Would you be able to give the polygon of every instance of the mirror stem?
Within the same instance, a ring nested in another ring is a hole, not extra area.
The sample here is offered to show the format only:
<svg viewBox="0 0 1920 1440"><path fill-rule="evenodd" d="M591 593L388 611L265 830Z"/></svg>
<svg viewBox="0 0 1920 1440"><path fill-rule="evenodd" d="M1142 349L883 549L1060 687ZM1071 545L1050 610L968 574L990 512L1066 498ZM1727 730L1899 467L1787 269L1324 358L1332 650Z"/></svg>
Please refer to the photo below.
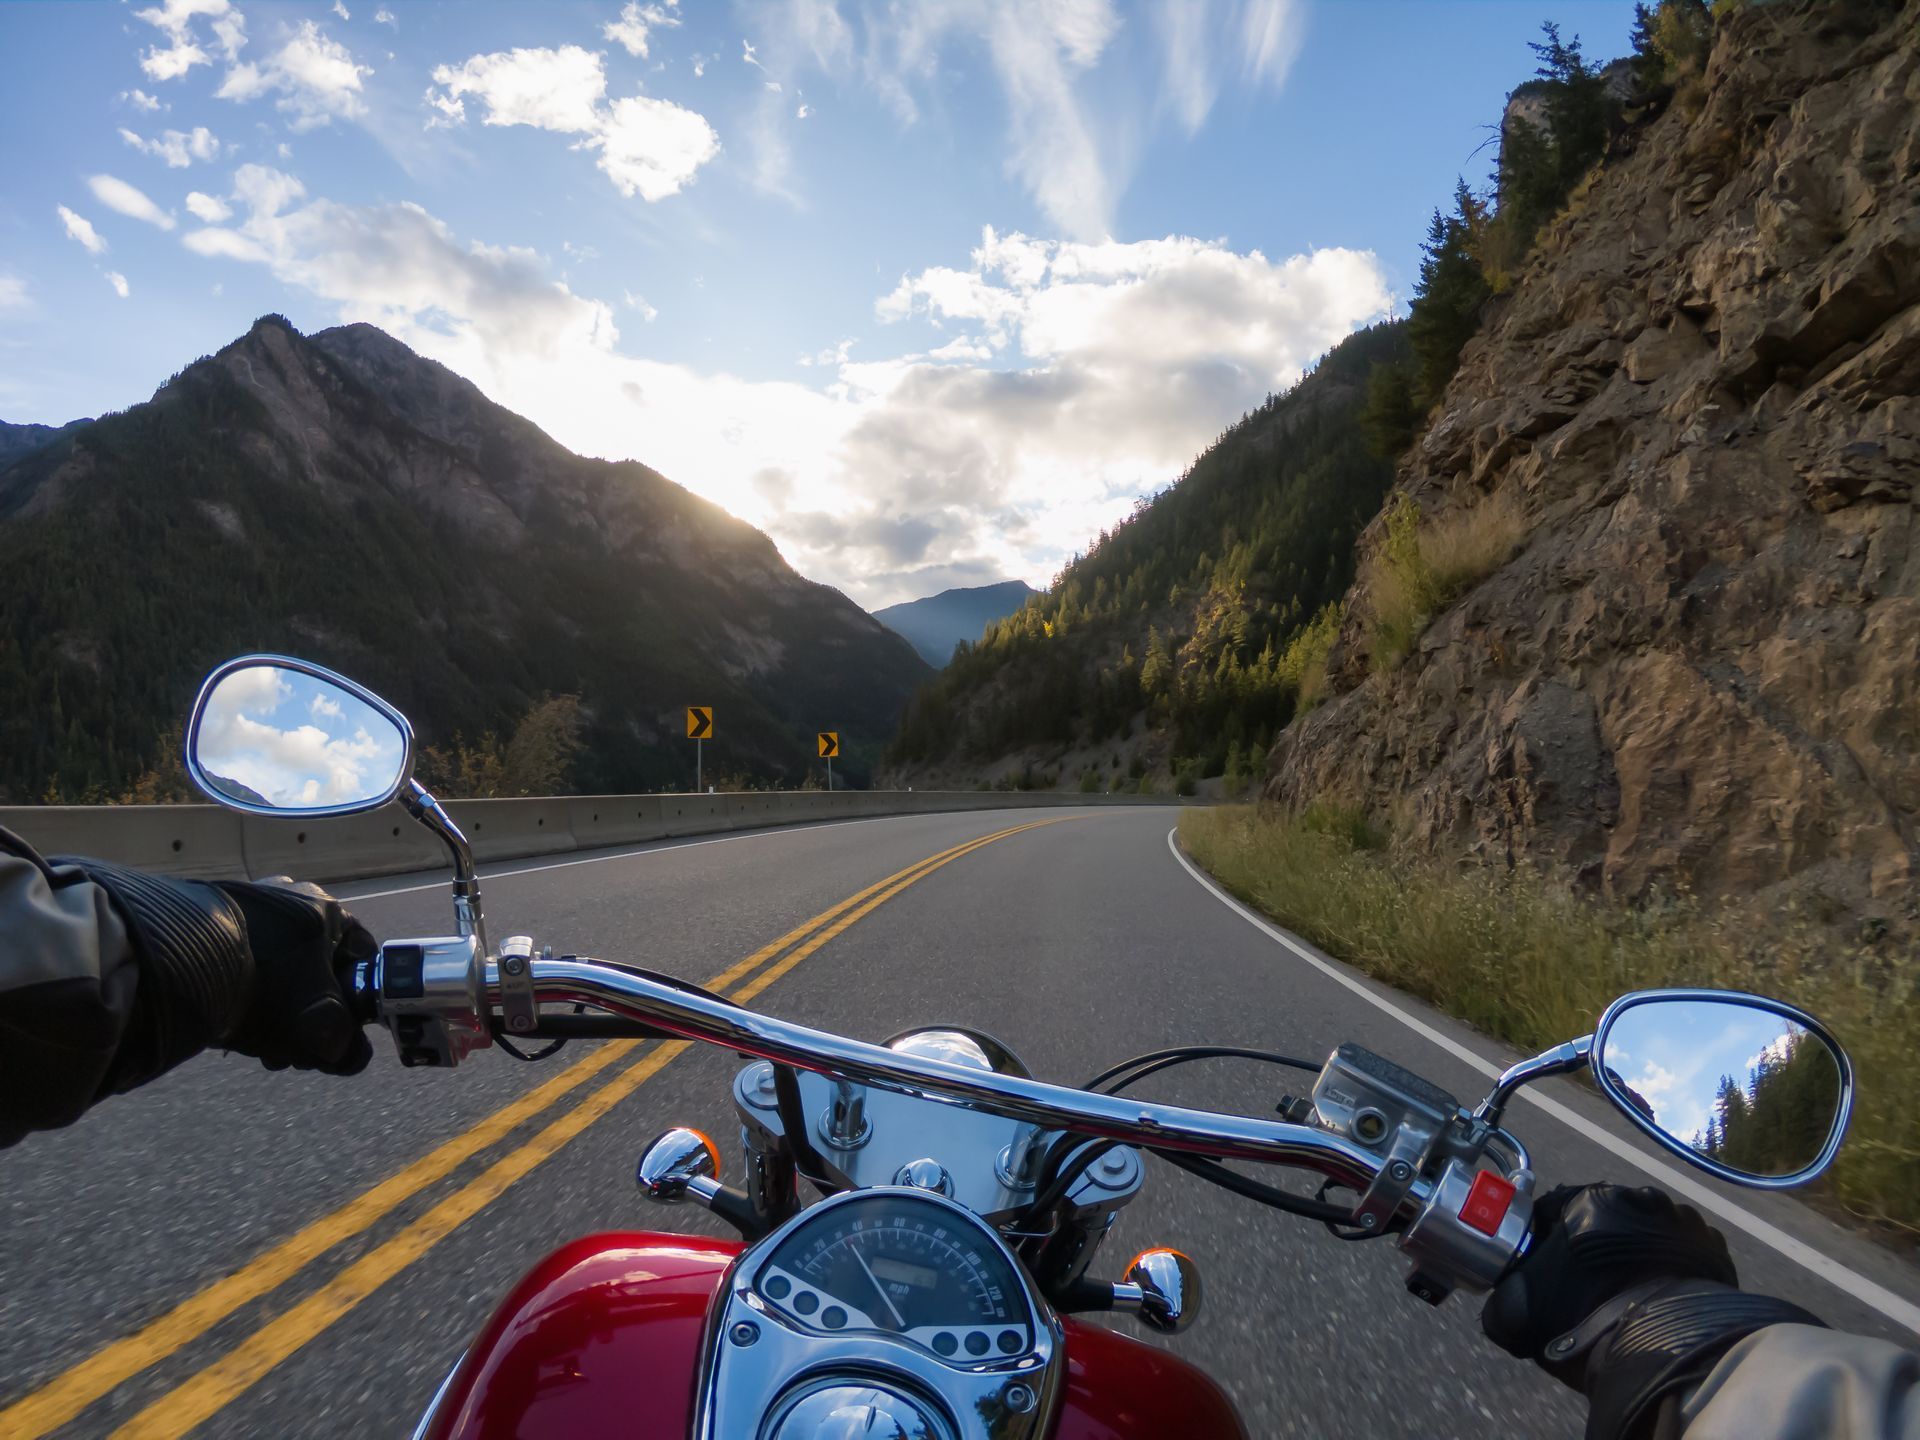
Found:
<svg viewBox="0 0 1920 1440"><path fill-rule="evenodd" d="M415 780L410 779L401 795L402 802L410 815L441 838L451 852L454 871L453 892L457 931L462 936L475 938L483 956L491 953L486 939L479 883L469 842L434 796Z"/></svg>
<svg viewBox="0 0 1920 1440"><path fill-rule="evenodd" d="M1474 1118L1492 1127L1499 1127L1505 1106L1515 1091L1533 1081L1578 1070L1587 1066L1593 1037L1588 1035L1553 1048L1535 1057L1512 1066L1499 1076L1492 1091L1474 1112Z"/></svg>

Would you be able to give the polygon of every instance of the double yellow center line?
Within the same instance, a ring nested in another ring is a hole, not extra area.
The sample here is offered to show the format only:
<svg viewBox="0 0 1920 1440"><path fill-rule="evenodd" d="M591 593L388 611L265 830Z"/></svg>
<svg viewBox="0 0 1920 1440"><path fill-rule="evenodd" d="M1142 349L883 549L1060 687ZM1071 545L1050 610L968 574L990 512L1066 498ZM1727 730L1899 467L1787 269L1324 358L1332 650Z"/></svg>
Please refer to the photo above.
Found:
<svg viewBox="0 0 1920 1440"><path fill-rule="evenodd" d="M0 1434L11 1440L31 1440L65 1424L118 1386L177 1352L228 1316L272 1291L339 1244L363 1232L406 1201L630 1055L641 1041L608 1042L511 1103L186 1300L133 1334L122 1337L0 1412ZM142 1409L114 1434L119 1437L178 1437L204 1422L564 1146L691 1046L689 1041L664 1042L285 1312L264 1324L229 1352ZM832 939L928 874L993 842L1058 820L1042 820L1012 827L960 844L889 876L806 921L706 982L738 1002L748 1002Z"/></svg>

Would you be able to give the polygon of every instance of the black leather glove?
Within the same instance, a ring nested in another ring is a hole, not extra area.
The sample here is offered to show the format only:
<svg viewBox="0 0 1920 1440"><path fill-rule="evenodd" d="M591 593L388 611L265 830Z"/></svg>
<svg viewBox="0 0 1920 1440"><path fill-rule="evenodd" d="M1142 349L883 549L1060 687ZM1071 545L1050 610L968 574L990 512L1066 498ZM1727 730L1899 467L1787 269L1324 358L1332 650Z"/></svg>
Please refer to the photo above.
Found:
<svg viewBox="0 0 1920 1440"><path fill-rule="evenodd" d="M372 1051L361 1024L349 1007L345 982L354 962L372 957L378 942L334 898L315 885L276 879L265 883L219 882L214 885L241 910L254 962L253 992L243 1016L223 1042L226 1048L257 1058L269 1069L302 1068L340 1075L358 1074L370 1062Z"/></svg>
<svg viewBox="0 0 1920 1440"><path fill-rule="evenodd" d="M1662 1190L1602 1185L1557 1188L1536 1201L1528 1252L1497 1286L1481 1311L1484 1332L1507 1352L1534 1362L1590 1399L1587 1440L1637 1440L1651 1431L1664 1398L1702 1379L1724 1352L1745 1335L1774 1323L1822 1323L1795 1305L1737 1290L1737 1275L1723 1238L1692 1207L1677 1205Z"/></svg>
<svg viewBox="0 0 1920 1440"><path fill-rule="evenodd" d="M221 1046L260 1059L269 1069L304 1068L344 1075L358 1073L371 1059L371 1046L349 1008L342 979L353 961L371 955L375 941L333 898L311 885L235 882L208 883L158 875L91 859L75 859L89 878L108 891L126 921L139 963L134 1003L100 1093L124 1093L209 1047Z"/></svg>

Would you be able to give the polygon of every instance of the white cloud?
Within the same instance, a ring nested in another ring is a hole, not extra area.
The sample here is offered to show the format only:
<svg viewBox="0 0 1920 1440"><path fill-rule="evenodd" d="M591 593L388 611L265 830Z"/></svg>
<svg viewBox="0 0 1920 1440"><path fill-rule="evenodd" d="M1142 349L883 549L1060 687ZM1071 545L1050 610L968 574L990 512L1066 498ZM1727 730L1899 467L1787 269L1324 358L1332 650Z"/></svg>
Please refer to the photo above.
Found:
<svg viewBox="0 0 1920 1440"><path fill-rule="evenodd" d="M342 712L340 703L323 692L316 692L312 697L309 708L310 714L316 717L339 717Z"/></svg>
<svg viewBox="0 0 1920 1440"><path fill-rule="evenodd" d="M143 153L162 159L169 168L187 168L194 160L209 161L218 156L222 145L206 127L200 126L189 132L167 130L153 140L146 139L125 128L120 128L119 133L124 142Z"/></svg>
<svg viewBox="0 0 1920 1440"><path fill-rule="evenodd" d="M719 150L718 137L702 115L667 101L637 94L607 103L603 56L574 46L557 49L525 49L472 56L459 66L438 66L426 99L437 115L430 123L457 124L466 121L465 97L474 96L485 106L483 124L524 125L582 137L575 147L598 151L597 165L623 194L656 201L679 192Z"/></svg>
<svg viewBox="0 0 1920 1440"><path fill-rule="evenodd" d="M359 64L345 46L328 36L315 21L304 20L279 50L260 64L236 64L228 72L215 96L243 103L271 92L278 92L277 108L289 117L293 130L303 131L330 124L334 118L357 119L366 115L362 78L373 73L370 67Z"/></svg>
<svg viewBox="0 0 1920 1440"><path fill-rule="evenodd" d="M391 10L382 5L375 13L374 20L376 24L382 24L397 29L397 19Z"/></svg>
<svg viewBox="0 0 1920 1440"><path fill-rule="evenodd" d="M808 119L812 112L809 104L803 102L797 107L796 114L797 119Z"/></svg>
<svg viewBox="0 0 1920 1440"><path fill-rule="evenodd" d="M26 281L19 276L0 271L0 312L30 308L32 302Z"/></svg>
<svg viewBox="0 0 1920 1440"><path fill-rule="evenodd" d="M90 222L64 205L58 205L55 210L63 224L66 234L93 255L103 254L108 248L107 241L98 233Z"/></svg>
<svg viewBox="0 0 1920 1440"><path fill-rule="evenodd" d="M665 0L665 4L642 4L630 0L623 7L618 20L604 25L602 32L604 38L622 45L631 56L648 58L650 33L653 28L671 28L681 25L681 19L674 13L678 8L679 0Z"/></svg>
<svg viewBox="0 0 1920 1440"><path fill-rule="evenodd" d="M452 368L580 453L642 460L773 534L795 566L874 605L954 583L1015 575L1042 581L1078 546L1178 473L1214 436L1356 326L1386 314L1390 298L1380 266L1370 254L1331 249L1277 259L1183 236L1127 244L1062 242L986 232L966 267L931 267L906 276L880 303L912 351L939 349L856 363L842 346L821 353L815 382L758 381L645 358L622 347L612 308L555 281L535 254L463 241L417 205L347 206L324 200L298 204L297 181L263 170L235 183L248 218L187 237L195 250L254 260L335 306L340 320L367 320Z"/></svg>
<svg viewBox="0 0 1920 1440"><path fill-rule="evenodd" d="M123 92L120 97L123 101L146 113L156 113L167 108L162 101L138 88Z"/></svg>
<svg viewBox="0 0 1920 1440"><path fill-rule="evenodd" d="M343 22L350 22L351 14L341 0L334 0L330 11Z"/></svg>
<svg viewBox="0 0 1920 1440"><path fill-rule="evenodd" d="M246 43L244 17L226 0L166 0L159 6L134 12L135 17L159 29L167 43L165 49L155 45L141 56L140 65L149 78L159 81L181 78L195 65L211 63L212 57L199 41L195 22L204 18L210 22L211 39L226 61L233 63Z"/></svg>
<svg viewBox="0 0 1920 1440"><path fill-rule="evenodd" d="M118 272L109 270L105 272L105 277L118 296L124 300L130 296L130 287L125 277Z"/></svg>
<svg viewBox="0 0 1920 1440"><path fill-rule="evenodd" d="M439 91L428 91L428 102L450 122L465 120L464 97L471 93L487 107L482 123L499 126L523 125L566 133L592 132L599 128L606 85L602 56L570 44L559 49L522 49L473 56L459 66L441 65L432 74Z"/></svg>
<svg viewBox="0 0 1920 1440"><path fill-rule="evenodd" d="M231 218L233 212L230 206L219 198L194 190L186 196L185 203L190 213L203 222L210 224L219 224Z"/></svg>
<svg viewBox="0 0 1920 1440"><path fill-rule="evenodd" d="M631 290L625 290L623 294L623 304L640 315L643 320L650 323L658 317L658 311L644 296Z"/></svg>
<svg viewBox="0 0 1920 1440"><path fill-rule="evenodd" d="M89 177L88 184L97 200L115 211L165 230L174 229L175 220L139 189L113 176L103 174Z"/></svg>
<svg viewBox="0 0 1920 1440"><path fill-rule="evenodd" d="M615 100L597 137L589 143L601 149L598 164L624 196L639 194L647 201L656 201L679 192L720 149L717 135L701 115L669 102L644 95Z"/></svg>

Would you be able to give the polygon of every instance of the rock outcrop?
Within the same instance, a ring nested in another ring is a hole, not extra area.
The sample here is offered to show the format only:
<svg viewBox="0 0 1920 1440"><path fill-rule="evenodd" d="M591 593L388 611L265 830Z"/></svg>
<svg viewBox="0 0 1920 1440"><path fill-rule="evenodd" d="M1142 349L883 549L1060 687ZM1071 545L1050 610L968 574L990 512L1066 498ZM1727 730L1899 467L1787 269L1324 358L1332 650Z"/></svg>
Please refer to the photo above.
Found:
<svg viewBox="0 0 1920 1440"><path fill-rule="evenodd" d="M1329 794L1396 815L1410 836L1436 851L1562 865L1605 893L1631 897L1667 885L1712 895L1814 895L1830 914L1914 915L1920 839L1920 541L1913 494L1920 475L1920 2L1903 5L1749 5L1721 24L1701 90L1624 133L1595 179L1545 234L1518 285L1497 300L1395 482L1432 522L1509 491L1530 521L1524 547L1429 626L1398 665L1370 665L1373 625L1365 579L1355 586L1330 666L1335 698L1289 727L1270 755L1267 796L1290 804Z"/></svg>

